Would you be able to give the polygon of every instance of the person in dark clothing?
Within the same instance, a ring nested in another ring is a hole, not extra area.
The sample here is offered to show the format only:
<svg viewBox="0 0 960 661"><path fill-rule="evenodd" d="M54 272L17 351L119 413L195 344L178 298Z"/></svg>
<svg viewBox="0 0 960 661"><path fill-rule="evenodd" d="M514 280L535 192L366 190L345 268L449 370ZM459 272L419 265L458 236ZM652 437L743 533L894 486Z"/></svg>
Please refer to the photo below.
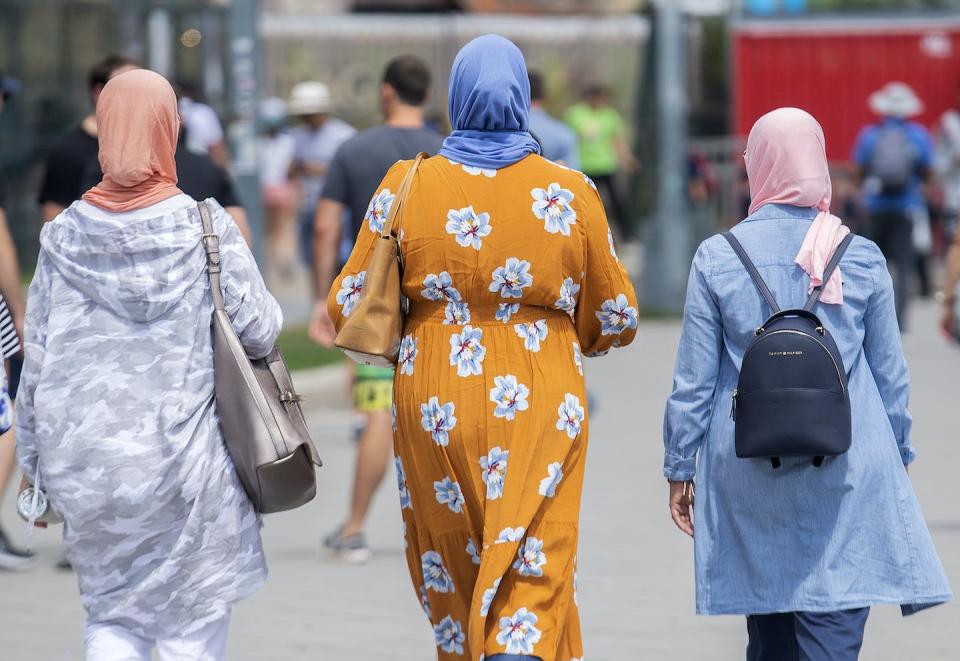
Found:
<svg viewBox="0 0 960 661"><path fill-rule="evenodd" d="M181 191L197 200L214 198L235 220L248 245L253 245L245 211L242 206L229 173L222 167L215 163L209 155L192 152L187 146L187 135L186 128L182 126L175 154L178 179L177 185ZM81 184L81 194L99 183L103 175L98 158L94 157L87 164Z"/></svg>
<svg viewBox="0 0 960 661"><path fill-rule="evenodd" d="M385 119L384 124L359 133L342 144L330 164L315 216L313 261L316 299L310 331L311 338L322 346L332 346L335 333L326 305L327 293L339 268L337 251L344 229L343 212L349 212L348 240L352 243L360 231L377 231L367 213L372 198L385 174L399 160L413 159L421 150L434 155L440 148L444 138L424 126L423 106L427 98L431 75L425 62L413 56L400 56L391 61L385 69L381 90L381 106ZM331 557L361 563L371 556L362 530L368 509L390 463L393 439L391 417L393 371L358 365L353 382L354 403L365 424L359 442L350 507L346 521L323 540L324 549Z"/></svg>
<svg viewBox="0 0 960 661"><path fill-rule="evenodd" d="M96 159L99 148L95 115L92 111L77 125L62 136L47 157L45 172L38 197L44 221L49 222L78 198L85 190L81 186L86 167L91 159ZM94 110L102 88L113 77L128 70L139 68L139 64L132 59L119 55L109 55L91 69L88 76L88 87L92 106Z"/></svg>

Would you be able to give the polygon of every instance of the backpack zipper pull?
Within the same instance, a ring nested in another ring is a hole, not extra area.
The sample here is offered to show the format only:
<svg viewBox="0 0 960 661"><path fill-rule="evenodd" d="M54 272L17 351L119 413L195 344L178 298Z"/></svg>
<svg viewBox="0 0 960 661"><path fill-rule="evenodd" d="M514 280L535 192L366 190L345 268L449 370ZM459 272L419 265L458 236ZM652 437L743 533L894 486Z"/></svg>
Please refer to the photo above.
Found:
<svg viewBox="0 0 960 661"><path fill-rule="evenodd" d="M738 388L733 390L732 396L732 400L730 416L732 420L736 421L737 399L739 392Z"/></svg>

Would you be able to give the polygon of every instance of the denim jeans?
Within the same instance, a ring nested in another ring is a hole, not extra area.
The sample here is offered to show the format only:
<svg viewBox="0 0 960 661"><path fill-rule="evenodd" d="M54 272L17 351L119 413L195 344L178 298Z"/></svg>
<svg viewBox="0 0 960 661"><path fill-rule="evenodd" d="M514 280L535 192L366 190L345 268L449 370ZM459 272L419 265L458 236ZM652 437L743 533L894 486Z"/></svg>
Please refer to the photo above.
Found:
<svg viewBox="0 0 960 661"><path fill-rule="evenodd" d="M746 657L747 661L857 661L863 640L865 624L869 613L869 607L823 613L799 612L747 616L747 623L749 638Z"/></svg>

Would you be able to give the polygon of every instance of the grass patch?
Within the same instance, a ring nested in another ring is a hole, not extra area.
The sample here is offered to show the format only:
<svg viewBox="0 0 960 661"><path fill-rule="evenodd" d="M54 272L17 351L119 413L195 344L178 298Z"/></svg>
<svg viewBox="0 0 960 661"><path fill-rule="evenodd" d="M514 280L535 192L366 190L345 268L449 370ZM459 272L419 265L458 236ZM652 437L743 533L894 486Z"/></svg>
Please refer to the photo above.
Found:
<svg viewBox="0 0 960 661"><path fill-rule="evenodd" d="M306 325L286 329L282 332L278 340L278 344L285 357L289 369L293 371L318 367L339 362L345 357L339 349L326 349L316 344L309 338Z"/></svg>

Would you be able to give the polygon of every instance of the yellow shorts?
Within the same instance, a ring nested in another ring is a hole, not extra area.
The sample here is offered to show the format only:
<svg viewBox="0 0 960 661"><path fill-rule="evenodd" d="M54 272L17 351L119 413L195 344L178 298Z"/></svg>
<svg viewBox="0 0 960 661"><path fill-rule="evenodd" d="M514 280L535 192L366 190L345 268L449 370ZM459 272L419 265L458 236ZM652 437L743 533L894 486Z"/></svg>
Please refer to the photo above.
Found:
<svg viewBox="0 0 960 661"><path fill-rule="evenodd" d="M393 401L393 385L394 371L390 369L358 365L356 369L353 391L354 408L362 412L391 412Z"/></svg>

